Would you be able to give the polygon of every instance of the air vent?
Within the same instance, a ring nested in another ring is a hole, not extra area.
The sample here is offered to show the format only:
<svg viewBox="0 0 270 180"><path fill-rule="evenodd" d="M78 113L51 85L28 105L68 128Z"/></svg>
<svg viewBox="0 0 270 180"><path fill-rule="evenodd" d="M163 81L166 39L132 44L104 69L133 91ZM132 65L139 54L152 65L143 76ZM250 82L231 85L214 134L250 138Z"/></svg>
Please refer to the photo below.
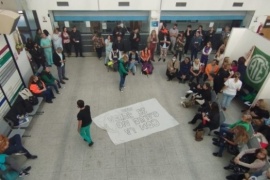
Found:
<svg viewBox="0 0 270 180"><path fill-rule="evenodd" d="M186 7L186 4L188 3L184 2L176 2L176 7Z"/></svg>
<svg viewBox="0 0 270 180"><path fill-rule="evenodd" d="M243 3L241 2L234 2L233 5L233 7L242 7L243 5Z"/></svg>
<svg viewBox="0 0 270 180"><path fill-rule="evenodd" d="M57 6L69 6L69 3L67 2L57 2Z"/></svg>
<svg viewBox="0 0 270 180"><path fill-rule="evenodd" d="M118 6L130 6L130 3L128 2L118 2Z"/></svg>

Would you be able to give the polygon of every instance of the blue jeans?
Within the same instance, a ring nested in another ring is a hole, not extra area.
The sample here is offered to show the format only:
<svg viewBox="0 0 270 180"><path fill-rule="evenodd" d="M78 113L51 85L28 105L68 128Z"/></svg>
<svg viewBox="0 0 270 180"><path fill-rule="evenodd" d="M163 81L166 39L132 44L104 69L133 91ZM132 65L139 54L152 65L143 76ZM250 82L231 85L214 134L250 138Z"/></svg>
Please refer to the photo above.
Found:
<svg viewBox="0 0 270 180"><path fill-rule="evenodd" d="M133 71L131 72L135 74L136 72L136 65L139 63L137 61L133 62L131 61L129 66L129 70Z"/></svg>
<svg viewBox="0 0 270 180"><path fill-rule="evenodd" d="M223 94L223 98L221 103L221 107L226 108L227 108L232 100L235 96L236 95L231 95L224 93Z"/></svg>
<svg viewBox="0 0 270 180"><path fill-rule="evenodd" d="M126 75L120 75L120 79L119 90L120 90L124 87Z"/></svg>
<svg viewBox="0 0 270 180"><path fill-rule="evenodd" d="M92 141L90 133L90 125L92 124L87 125L89 126L81 127L80 132L81 137L86 141L89 143L93 142Z"/></svg>
<svg viewBox="0 0 270 180"><path fill-rule="evenodd" d="M199 50L195 48L192 48L191 53L191 61L194 61L192 60L197 58L197 56Z"/></svg>
<svg viewBox="0 0 270 180"><path fill-rule="evenodd" d="M11 155L15 153L17 153L21 151L22 152L26 154L24 155L28 158L32 156L28 150L24 148L22 144L20 135L17 134L15 135L9 139L9 145L7 149L3 152L4 154Z"/></svg>

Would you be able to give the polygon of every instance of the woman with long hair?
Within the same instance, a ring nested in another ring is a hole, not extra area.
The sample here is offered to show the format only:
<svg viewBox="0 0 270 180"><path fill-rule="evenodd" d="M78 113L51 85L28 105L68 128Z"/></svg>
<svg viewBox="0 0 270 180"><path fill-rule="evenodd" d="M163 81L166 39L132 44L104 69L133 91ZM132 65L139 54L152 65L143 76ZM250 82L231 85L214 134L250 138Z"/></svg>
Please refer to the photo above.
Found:
<svg viewBox="0 0 270 180"><path fill-rule="evenodd" d="M29 80L29 85L28 83L30 91L36 96L43 97L47 103L52 103L52 99L56 98L55 97L51 89L50 88L46 88L45 83L38 78L37 76L33 75L32 75Z"/></svg>
<svg viewBox="0 0 270 180"><path fill-rule="evenodd" d="M218 152L213 153L213 155L218 157L222 157L223 152L226 146L227 147L229 145L233 146L237 146L238 149L238 145L242 145L247 143L249 139L249 137L248 133L244 127L242 126L237 126L231 129L232 135L232 136L227 135L227 133L224 137L224 135L217 140L215 139L217 138L213 138L213 144L219 147L219 148Z"/></svg>
<svg viewBox="0 0 270 180"><path fill-rule="evenodd" d="M226 110L230 104L232 100L235 96L238 90L239 92L242 86L242 81L238 78L240 78L240 74L241 73L237 72L234 74L234 78L230 78L224 83L224 87L221 90L222 93L223 91L223 98L221 104L222 109L225 111L227 111Z"/></svg>
<svg viewBox="0 0 270 180"><path fill-rule="evenodd" d="M151 54L150 49L149 51L148 47L144 47L146 48L140 52L140 54L142 65L142 73L148 75L148 74L152 74L153 68L153 66L150 60Z"/></svg>
<svg viewBox="0 0 270 180"><path fill-rule="evenodd" d="M154 30L153 29L148 37L147 41L149 50L150 50L151 56L150 55L150 60L155 61L154 57L154 53L157 46L158 41L158 37L156 31Z"/></svg>
<svg viewBox="0 0 270 180"><path fill-rule="evenodd" d="M234 164L230 164L229 166L224 167L224 169L229 170L236 165L241 165L239 166L243 167L247 169L244 171L248 171L250 173L258 173L262 171L265 166L267 162L267 157L268 153L266 149L260 148L254 148L252 149L247 149L243 151L240 152L234 159ZM226 177L226 179L231 180L239 179L243 179L245 178L245 174L240 172L229 175L229 176ZM245 156L246 156L246 158L242 158ZM245 159L246 161L243 160ZM250 162L245 162L248 161Z"/></svg>
<svg viewBox="0 0 270 180"><path fill-rule="evenodd" d="M71 53L71 42L69 33L67 27L63 27L63 30L61 36L62 34L62 42L65 53L66 52L68 57L70 57Z"/></svg>
<svg viewBox="0 0 270 180"><path fill-rule="evenodd" d="M98 59L101 60L103 47L105 43L104 44L104 39L101 34L102 33L99 32L95 33L92 39L94 44L94 47L97 54Z"/></svg>

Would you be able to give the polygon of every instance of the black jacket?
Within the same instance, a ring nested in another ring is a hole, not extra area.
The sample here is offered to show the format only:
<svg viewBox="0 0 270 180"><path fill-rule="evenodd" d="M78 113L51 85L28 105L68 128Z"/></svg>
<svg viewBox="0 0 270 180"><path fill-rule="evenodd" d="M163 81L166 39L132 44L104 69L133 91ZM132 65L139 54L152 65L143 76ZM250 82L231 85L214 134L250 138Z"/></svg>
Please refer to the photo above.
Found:
<svg viewBox="0 0 270 180"><path fill-rule="evenodd" d="M62 66L61 65L61 59L59 55L55 52L53 54L53 58L54 64L58 67ZM62 54L63 58L63 60L65 60L65 56L63 52Z"/></svg>
<svg viewBox="0 0 270 180"><path fill-rule="evenodd" d="M76 30L76 32L71 31L70 34L70 38L72 43L76 43L72 40L75 39L75 41L79 41L80 44L81 42L81 35L80 31Z"/></svg>

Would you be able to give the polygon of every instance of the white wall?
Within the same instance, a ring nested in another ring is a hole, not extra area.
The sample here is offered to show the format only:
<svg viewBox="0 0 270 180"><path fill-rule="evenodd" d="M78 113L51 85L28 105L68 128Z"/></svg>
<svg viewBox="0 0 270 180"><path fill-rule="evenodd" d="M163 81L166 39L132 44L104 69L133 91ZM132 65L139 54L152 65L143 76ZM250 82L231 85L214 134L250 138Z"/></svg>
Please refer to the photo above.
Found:
<svg viewBox="0 0 270 180"><path fill-rule="evenodd" d="M233 28L225 51L225 56L229 56L231 59L236 60L240 57L243 56L245 56L252 47L252 46L256 46L265 53L270 55L270 41L256 33L251 31L251 30L244 28Z"/></svg>
<svg viewBox="0 0 270 180"><path fill-rule="evenodd" d="M248 25L252 29L257 24L254 21L256 18L264 15L269 15L270 0L206 0L181 0L181 2L186 2L188 6L184 7L175 7L176 2L179 2L179 0L69 0L69 7L58 7L56 2L59 0L25 0L29 9L37 11L38 16L42 29L46 29L50 31L52 28L50 19L48 17L48 12L52 10L80 10L84 11L101 10L109 10L113 11L124 10L131 10L138 11L143 10L156 11L154 10L163 11L226 11L255 11L254 16L248 18L244 21L243 25ZM119 7L118 4L119 1L125 1L130 2L130 7ZM244 2L243 7L232 7L233 2ZM47 22L43 22L43 17L47 17ZM248 22L251 18L252 22Z"/></svg>
<svg viewBox="0 0 270 180"><path fill-rule="evenodd" d="M180 0L182 1L176 0L163 0L162 2L162 6L161 10L182 10L187 11L198 10L202 11L206 10L213 11L218 11L222 10L223 11L229 10L236 11L234 10L244 11L251 10L255 10L257 5L262 1L267 1L265 0L239 0L212 0ZM186 2L188 6L184 7L176 7L176 2ZM232 7L232 6L234 2L242 2L244 3L242 7Z"/></svg>

